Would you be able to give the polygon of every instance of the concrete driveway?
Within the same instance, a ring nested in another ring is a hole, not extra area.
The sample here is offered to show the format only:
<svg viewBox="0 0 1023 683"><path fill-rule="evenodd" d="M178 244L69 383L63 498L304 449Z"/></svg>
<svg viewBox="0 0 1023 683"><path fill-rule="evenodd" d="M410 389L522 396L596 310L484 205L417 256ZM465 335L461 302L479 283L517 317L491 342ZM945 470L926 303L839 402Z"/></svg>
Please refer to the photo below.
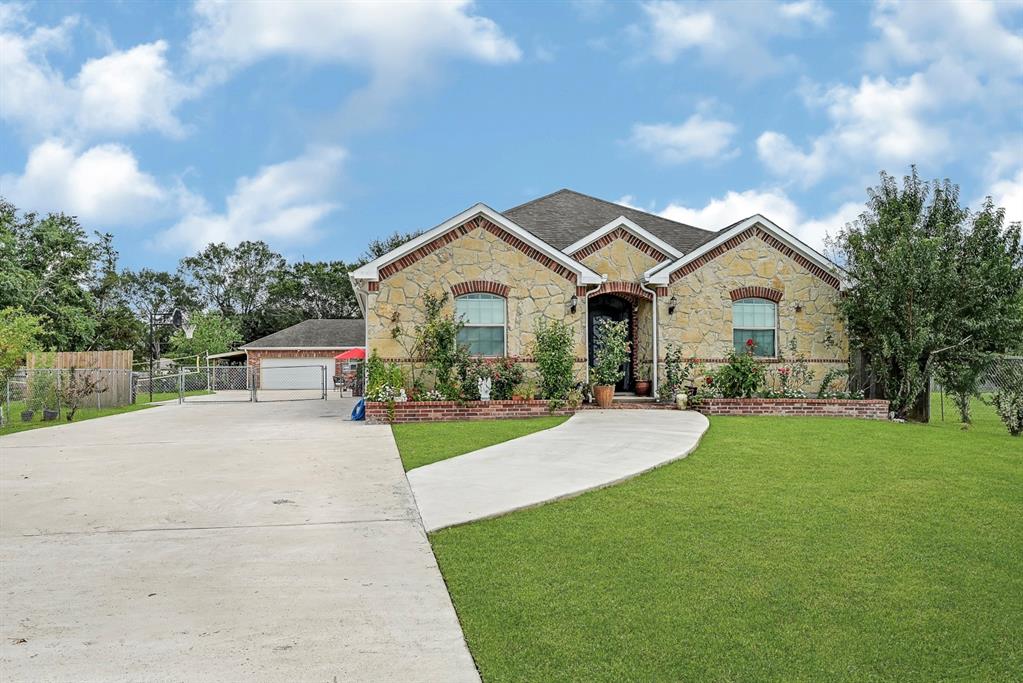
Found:
<svg viewBox="0 0 1023 683"><path fill-rule="evenodd" d="M0 680L267 681L472 681L478 678L422 526L388 428L345 422L351 400L282 403L167 405L138 412L0 437Z"/></svg>

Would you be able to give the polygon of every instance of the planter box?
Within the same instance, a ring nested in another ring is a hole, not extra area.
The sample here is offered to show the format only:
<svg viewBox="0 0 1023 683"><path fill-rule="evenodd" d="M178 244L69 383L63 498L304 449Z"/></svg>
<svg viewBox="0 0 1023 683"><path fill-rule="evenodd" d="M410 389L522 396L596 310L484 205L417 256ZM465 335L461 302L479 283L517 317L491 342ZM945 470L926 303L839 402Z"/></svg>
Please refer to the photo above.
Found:
<svg viewBox="0 0 1023 683"><path fill-rule="evenodd" d="M571 415L576 411L566 406L551 412L547 400L505 400L495 401L470 401L462 403L451 401L396 402L393 409L394 415L392 420L389 415L388 404L384 402L366 402L366 422L374 424L444 421L479 420L537 417L552 415Z"/></svg>
<svg viewBox="0 0 1023 683"><path fill-rule="evenodd" d="M844 399L736 398L737 399L713 398L702 400L694 409L706 415L763 415L786 416L829 416L879 420L887 420L889 416L889 403L885 400L868 399L864 400Z"/></svg>

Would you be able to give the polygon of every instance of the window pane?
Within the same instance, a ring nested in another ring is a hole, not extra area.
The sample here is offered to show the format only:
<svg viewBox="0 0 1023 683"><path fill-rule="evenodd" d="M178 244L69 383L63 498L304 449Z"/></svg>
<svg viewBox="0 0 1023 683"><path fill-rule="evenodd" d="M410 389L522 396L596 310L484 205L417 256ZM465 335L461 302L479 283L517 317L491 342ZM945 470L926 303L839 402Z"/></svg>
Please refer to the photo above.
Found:
<svg viewBox="0 0 1023 683"><path fill-rule="evenodd" d="M476 325L503 324L505 320L505 300L499 296L488 294L469 294L456 299L456 315L462 318L467 325Z"/></svg>
<svg viewBox="0 0 1023 683"><path fill-rule="evenodd" d="M484 327L465 327L458 334L458 344L468 346L470 354L486 356L502 356L504 352L504 326Z"/></svg>
<svg viewBox="0 0 1023 683"><path fill-rule="evenodd" d="M747 340L752 339L755 345L753 355L771 357L775 356L775 330L741 329L737 328L733 330L733 343L736 353L745 353L747 349Z"/></svg>
<svg viewBox="0 0 1023 683"><path fill-rule="evenodd" d="M733 303L733 325L737 328L771 328L775 327L776 303L761 299L745 299Z"/></svg>

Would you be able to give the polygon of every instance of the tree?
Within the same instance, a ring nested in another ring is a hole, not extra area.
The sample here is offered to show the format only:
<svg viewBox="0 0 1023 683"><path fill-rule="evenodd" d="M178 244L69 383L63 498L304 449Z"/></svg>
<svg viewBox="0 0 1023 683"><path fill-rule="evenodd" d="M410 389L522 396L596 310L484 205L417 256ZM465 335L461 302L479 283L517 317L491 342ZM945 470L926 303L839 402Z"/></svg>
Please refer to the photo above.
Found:
<svg viewBox="0 0 1023 683"><path fill-rule="evenodd" d="M289 325L308 319L360 318L361 314L348 274L350 269L344 261L326 262L299 262L281 271L270 289L269 313L282 321L287 320Z"/></svg>
<svg viewBox="0 0 1023 683"><path fill-rule="evenodd" d="M178 276L170 273L143 268L137 271L126 270L121 273L121 284L126 304L140 323L143 336L139 340L138 348L147 358L151 353L158 358L160 346L169 340L172 331L167 325L157 325L154 329L154 348L148 348L148 329L151 316L161 317L176 309L191 310L196 307L194 290Z"/></svg>
<svg viewBox="0 0 1023 683"><path fill-rule="evenodd" d="M94 339L97 325L92 296L89 287L98 250L75 217L62 214L49 214L42 218L31 212L20 214L13 204L0 199L0 307L20 306L28 313L46 317L47 322L41 341L45 346L65 350L88 348Z"/></svg>
<svg viewBox="0 0 1023 683"><path fill-rule="evenodd" d="M43 321L41 317L27 313L20 308L8 307L0 310L0 387L4 386L19 366L24 362L26 353L40 349L39 338L44 334Z"/></svg>
<svg viewBox="0 0 1023 683"><path fill-rule="evenodd" d="M171 336L170 345L175 355L188 356L196 356L223 353L234 349L243 341L240 329L234 319L225 317L215 312L193 314L190 321L195 327L191 340L181 331L175 331Z"/></svg>
<svg viewBox="0 0 1023 683"><path fill-rule="evenodd" d="M360 257L358 261L353 265L353 269L380 257L409 241L421 235L423 231L414 231L406 233L395 231L389 236L382 238L376 238L370 241L366 249Z"/></svg>
<svg viewBox="0 0 1023 683"><path fill-rule="evenodd" d="M869 190L868 206L856 222L845 227L833 243L844 260L852 285L840 304L846 316L851 343L863 351L878 382L897 415L927 421L929 413L929 382L933 372L944 366L948 376L967 377L961 366L983 364L989 355L1012 348L1023 333L1023 255L1018 224L1004 229L1004 212L987 201L977 214L959 205L959 187L948 181L923 182L913 168L900 185L892 176L882 172L880 185Z"/></svg>

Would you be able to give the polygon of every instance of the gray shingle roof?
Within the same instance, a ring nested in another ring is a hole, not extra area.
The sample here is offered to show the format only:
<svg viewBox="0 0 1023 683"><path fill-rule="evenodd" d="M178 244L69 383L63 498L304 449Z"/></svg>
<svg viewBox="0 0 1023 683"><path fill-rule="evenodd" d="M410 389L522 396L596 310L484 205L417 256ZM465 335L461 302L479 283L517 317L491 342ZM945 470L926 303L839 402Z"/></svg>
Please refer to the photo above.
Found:
<svg viewBox="0 0 1023 683"><path fill-rule="evenodd" d="M337 348L362 347L365 343L365 319L309 319L239 347L243 349L274 348Z"/></svg>
<svg viewBox="0 0 1023 683"><path fill-rule="evenodd" d="M557 249L562 250L597 229L623 215L657 237L683 252L687 253L699 244L713 237L715 233L566 189L561 190L502 212L505 216Z"/></svg>

